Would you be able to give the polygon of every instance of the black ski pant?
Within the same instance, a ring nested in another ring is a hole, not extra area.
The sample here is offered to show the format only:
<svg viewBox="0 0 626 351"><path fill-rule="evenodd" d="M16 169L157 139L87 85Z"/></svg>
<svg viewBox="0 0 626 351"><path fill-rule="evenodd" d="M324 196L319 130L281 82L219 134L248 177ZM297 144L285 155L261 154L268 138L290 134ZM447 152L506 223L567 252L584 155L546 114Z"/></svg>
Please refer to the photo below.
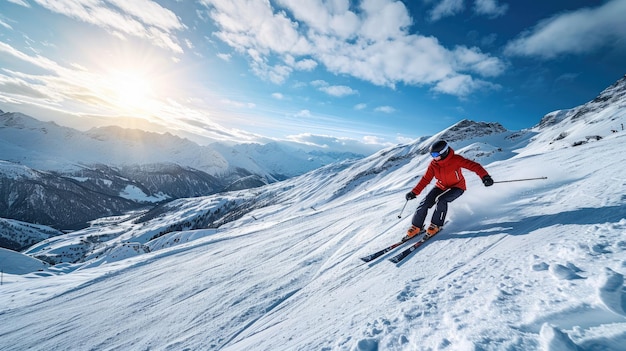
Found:
<svg viewBox="0 0 626 351"><path fill-rule="evenodd" d="M428 211L432 206L436 204L435 210L433 214L431 222L438 226L443 226L448 208L448 203L453 201L463 194L464 190L455 187L444 190L437 187L434 187L421 202L416 211L412 219L412 224L415 226L423 229L424 222Z"/></svg>

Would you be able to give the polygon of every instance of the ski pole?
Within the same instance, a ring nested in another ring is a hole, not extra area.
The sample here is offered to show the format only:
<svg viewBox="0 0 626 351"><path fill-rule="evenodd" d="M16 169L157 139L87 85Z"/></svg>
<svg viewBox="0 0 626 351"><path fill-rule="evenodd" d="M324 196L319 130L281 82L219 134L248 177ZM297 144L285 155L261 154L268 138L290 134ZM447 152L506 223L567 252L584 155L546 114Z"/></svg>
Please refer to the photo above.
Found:
<svg viewBox="0 0 626 351"><path fill-rule="evenodd" d="M401 210L399 216L398 214L398 218L402 218L401 215L402 217L402 212L403 212L408 202L408 200L406 200L404 205Z"/></svg>
<svg viewBox="0 0 626 351"><path fill-rule="evenodd" d="M544 177L531 178L521 179L508 180L498 181L494 181L494 184L497 183L516 182L523 181L537 180L546 179L548 178L544 176Z"/></svg>

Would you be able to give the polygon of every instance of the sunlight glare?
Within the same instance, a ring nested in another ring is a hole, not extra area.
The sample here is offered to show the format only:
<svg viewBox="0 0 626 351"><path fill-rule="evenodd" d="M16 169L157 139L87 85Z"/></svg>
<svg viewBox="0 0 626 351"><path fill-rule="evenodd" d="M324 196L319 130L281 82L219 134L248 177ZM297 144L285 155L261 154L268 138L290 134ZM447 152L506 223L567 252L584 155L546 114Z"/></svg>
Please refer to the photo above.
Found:
<svg viewBox="0 0 626 351"><path fill-rule="evenodd" d="M112 72L110 76L110 86L118 103L124 108L135 110L140 109L149 109L150 105L150 101L153 91L152 83L149 78L136 71L128 70L122 71Z"/></svg>

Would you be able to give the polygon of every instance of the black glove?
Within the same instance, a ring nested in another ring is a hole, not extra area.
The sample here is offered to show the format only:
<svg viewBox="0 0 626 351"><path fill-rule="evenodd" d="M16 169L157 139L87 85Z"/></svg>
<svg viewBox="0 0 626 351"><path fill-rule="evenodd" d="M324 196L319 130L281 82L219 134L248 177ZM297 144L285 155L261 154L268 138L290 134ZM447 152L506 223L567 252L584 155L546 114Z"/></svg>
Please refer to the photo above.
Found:
<svg viewBox="0 0 626 351"><path fill-rule="evenodd" d="M491 186L495 183L494 182L490 175L485 175L482 179L483 184L487 187Z"/></svg>
<svg viewBox="0 0 626 351"><path fill-rule="evenodd" d="M405 196L406 200L408 201L416 198L416 195L411 191L412 192L408 192Z"/></svg>

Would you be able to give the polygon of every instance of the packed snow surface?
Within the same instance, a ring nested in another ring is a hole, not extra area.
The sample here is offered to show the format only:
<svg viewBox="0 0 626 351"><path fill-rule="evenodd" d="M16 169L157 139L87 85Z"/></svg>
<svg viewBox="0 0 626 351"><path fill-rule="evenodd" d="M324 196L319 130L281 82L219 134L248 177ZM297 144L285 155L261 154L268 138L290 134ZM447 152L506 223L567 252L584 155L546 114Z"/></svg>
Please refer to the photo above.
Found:
<svg viewBox="0 0 626 351"><path fill-rule="evenodd" d="M153 226L177 222L189 214L220 203L219 196L177 201L170 211L141 226L125 220L49 241L27 251L32 255L72 244L81 235L109 235L118 245L107 244L79 263L63 263L28 274L4 274L0 295L0 350L10 350L440 350L626 350L626 142L626 132L604 133L602 140L592 140L574 148L568 138L557 139L558 130L517 135L502 133L453 143L456 152L481 162L496 181L541 177L548 179L501 183L486 188L472 172L464 172L469 190L451 205L445 229L398 265L387 261L398 249L368 264L358 259L398 240L410 225L411 216L424 192L401 213L405 193L413 187L426 168L429 155L417 152L435 139L386 150L359 161L326 167L287 181L230 195L233 200L251 198L266 202L240 218L215 229L179 230L155 237Z"/></svg>

